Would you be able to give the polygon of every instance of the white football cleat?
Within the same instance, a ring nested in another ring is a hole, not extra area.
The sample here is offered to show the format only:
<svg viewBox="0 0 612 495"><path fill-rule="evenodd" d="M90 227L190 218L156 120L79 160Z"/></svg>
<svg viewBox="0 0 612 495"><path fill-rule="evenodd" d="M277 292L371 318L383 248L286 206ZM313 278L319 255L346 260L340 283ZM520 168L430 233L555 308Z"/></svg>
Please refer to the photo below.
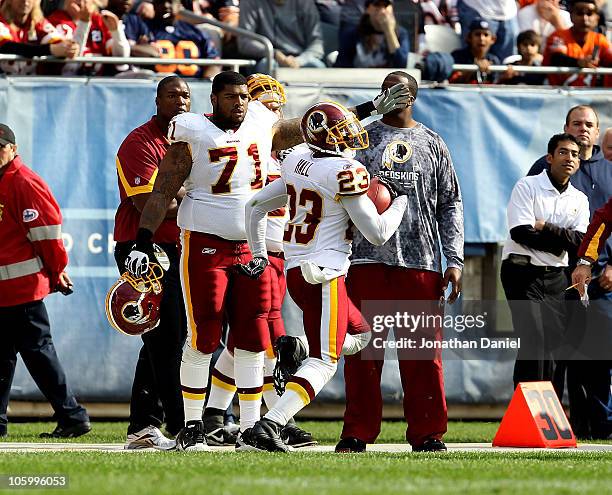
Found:
<svg viewBox="0 0 612 495"><path fill-rule="evenodd" d="M204 432L202 421L188 421L185 427L181 429L176 438L176 449L179 451L211 451L206 442Z"/></svg>
<svg viewBox="0 0 612 495"><path fill-rule="evenodd" d="M152 449L168 451L176 449L176 441L165 437L157 427L149 426L135 433L129 434L124 449L129 450Z"/></svg>

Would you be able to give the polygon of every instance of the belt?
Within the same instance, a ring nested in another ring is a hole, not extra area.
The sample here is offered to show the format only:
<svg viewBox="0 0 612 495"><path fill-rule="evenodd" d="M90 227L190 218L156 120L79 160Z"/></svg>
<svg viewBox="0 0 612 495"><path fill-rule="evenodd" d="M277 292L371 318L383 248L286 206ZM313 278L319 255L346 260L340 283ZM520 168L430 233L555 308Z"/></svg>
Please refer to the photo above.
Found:
<svg viewBox="0 0 612 495"><path fill-rule="evenodd" d="M1 266L0 267L0 281L13 279L37 273L40 271L43 266L42 261L37 257L20 262Z"/></svg>
<svg viewBox="0 0 612 495"><path fill-rule="evenodd" d="M270 256L284 260L285 259L284 254L281 250L281 252L275 252L269 251L266 253Z"/></svg>
<svg viewBox="0 0 612 495"><path fill-rule="evenodd" d="M545 272L559 272L563 271L566 267L559 267L547 266L535 265L531 263L531 257L527 255L524 255L512 253L508 257L506 261L513 264L520 266L525 266L530 268L528 269L533 269Z"/></svg>

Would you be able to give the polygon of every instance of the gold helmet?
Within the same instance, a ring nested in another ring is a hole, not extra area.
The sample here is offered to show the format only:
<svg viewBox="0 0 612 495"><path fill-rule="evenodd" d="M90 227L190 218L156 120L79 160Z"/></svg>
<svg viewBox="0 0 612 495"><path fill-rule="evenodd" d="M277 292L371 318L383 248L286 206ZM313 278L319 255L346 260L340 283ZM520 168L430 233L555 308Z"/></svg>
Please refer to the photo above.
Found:
<svg viewBox="0 0 612 495"><path fill-rule="evenodd" d="M248 77L247 82L249 94L252 99L257 100L264 104L269 103L278 103L279 105L283 105L287 102L285 92L283 87L277 80L266 74L257 73Z"/></svg>

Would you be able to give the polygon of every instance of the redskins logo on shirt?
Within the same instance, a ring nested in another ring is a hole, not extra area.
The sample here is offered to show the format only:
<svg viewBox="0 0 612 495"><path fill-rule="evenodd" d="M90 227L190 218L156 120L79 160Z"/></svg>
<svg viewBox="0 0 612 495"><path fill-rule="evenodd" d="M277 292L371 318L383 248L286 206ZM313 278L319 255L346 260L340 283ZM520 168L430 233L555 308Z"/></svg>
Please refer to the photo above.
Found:
<svg viewBox="0 0 612 495"><path fill-rule="evenodd" d="M413 153L413 150L410 144L404 141L397 140L388 144L386 147L382 157L382 166L390 170L393 170L395 164L400 164L404 163L410 159Z"/></svg>

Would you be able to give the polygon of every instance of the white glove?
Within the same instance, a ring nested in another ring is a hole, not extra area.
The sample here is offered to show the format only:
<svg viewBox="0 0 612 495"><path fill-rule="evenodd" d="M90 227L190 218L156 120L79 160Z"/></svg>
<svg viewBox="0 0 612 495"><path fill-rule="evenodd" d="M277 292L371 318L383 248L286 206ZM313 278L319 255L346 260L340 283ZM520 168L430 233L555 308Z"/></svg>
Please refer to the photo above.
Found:
<svg viewBox="0 0 612 495"><path fill-rule="evenodd" d="M376 114L384 114L397 109L403 109L413 104L414 98L411 94L408 86L402 83L398 83L380 93L372 102L376 110Z"/></svg>
<svg viewBox="0 0 612 495"><path fill-rule="evenodd" d="M128 272L132 275L137 278L141 277L146 274L149 270L149 256L145 253L141 251L135 249L130 252L125 261L125 267Z"/></svg>

